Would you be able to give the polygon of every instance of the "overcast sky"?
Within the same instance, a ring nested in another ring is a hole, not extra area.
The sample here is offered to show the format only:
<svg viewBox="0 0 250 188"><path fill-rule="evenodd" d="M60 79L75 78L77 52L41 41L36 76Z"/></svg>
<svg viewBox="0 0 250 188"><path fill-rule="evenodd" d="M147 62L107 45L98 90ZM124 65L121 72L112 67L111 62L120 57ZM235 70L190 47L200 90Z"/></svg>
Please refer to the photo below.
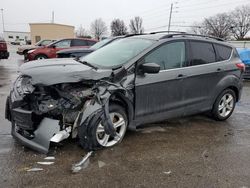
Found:
<svg viewBox="0 0 250 188"><path fill-rule="evenodd" d="M106 23L109 28L110 22L115 18L123 19L128 26L130 18L135 16L139 16L143 18L143 24L146 31L166 30L167 28L169 18L170 6L173 1L174 4L172 26L171 30L178 30L185 31L187 27L193 24L193 22L198 22L205 18L213 15L219 13L231 11L236 7L242 5L249 4L250 0L178 0L174 1L168 0L0 0L0 8L4 9L4 14L5 30L24 31L29 31L29 27L28 23L41 22L51 22L52 12L53 10L55 14L55 23L67 24L75 26L76 30L81 24L85 29L89 30L90 24L95 18L102 18ZM0 19L0 34L3 30L2 23Z"/></svg>

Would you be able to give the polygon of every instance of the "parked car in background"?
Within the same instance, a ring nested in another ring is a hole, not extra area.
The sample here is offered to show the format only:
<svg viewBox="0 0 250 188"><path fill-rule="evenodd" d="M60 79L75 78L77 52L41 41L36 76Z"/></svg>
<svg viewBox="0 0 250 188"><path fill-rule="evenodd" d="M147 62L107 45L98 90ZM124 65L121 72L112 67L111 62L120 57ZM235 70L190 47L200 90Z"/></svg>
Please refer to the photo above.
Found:
<svg viewBox="0 0 250 188"><path fill-rule="evenodd" d="M246 79L250 79L250 49L248 48L237 48L238 53L242 61L245 65L245 71L243 75L244 78Z"/></svg>
<svg viewBox="0 0 250 188"><path fill-rule="evenodd" d="M119 39L124 38L124 36L118 36L116 37L112 37L104 39L95 44L89 48L87 49L80 48L68 49L61 50L57 52L57 57L60 58L78 58L84 56L85 56L98 49L111 43L112 42L117 41Z"/></svg>
<svg viewBox="0 0 250 188"><path fill-rule="evenodd" d="M73 38L71 39L65 39L59 40L50 44L46 46L28 51L27 56L27 60L31 61L32 60L43 59L52 58L56 58L56 52L63 49L80 47L83 48L88 48L93 45L98 41L94 39L84 38Z"/></svg>
<svg viewBox="0 0 250 188"><path fill-rule="evenodd" d="M27 42L23 39L16 39L16 40L10 43L10 44L15 45L25 45L26 43Z"/></svg>
<svg viewBox="0 0 250 188"><path fill-rule="evenodd" d="M7 44L5 40L1 38L0 39L0 59L8 59L9 55L8 49L7 48Z"/></svg>
<svg viewBox="0 0 250 188"><path fill-rule="evenodd" d="M241 61L235 48L222 40L200 35L171 33L157 33L144 35L126 37L110 44L80 59L54 59L32 62L20 66L20 74L14 83L6 102L6 117L12 124L12 135L23 144L38 151L47 153L51 142L59 142L67 138L78 138L82 147L89 151L113 146L121 142L128 128L134 130L140 125L164 120L207 112L216 120L221 121L228 119L234 111L235 105L240 99L243 85L242 76L244 65Z"/></svg>
<svg viewBox="0 0 250 188"><path fill-rule="evenodd" d="M53 40L45 39L46 40L42 40L33 45L20 45L22 46L18 47L17 54L22 55L24 55L24 59L27 59L27 52L30 50L35 49L40 47L45 46L51 43L56 41L57 40Z"/></svg>

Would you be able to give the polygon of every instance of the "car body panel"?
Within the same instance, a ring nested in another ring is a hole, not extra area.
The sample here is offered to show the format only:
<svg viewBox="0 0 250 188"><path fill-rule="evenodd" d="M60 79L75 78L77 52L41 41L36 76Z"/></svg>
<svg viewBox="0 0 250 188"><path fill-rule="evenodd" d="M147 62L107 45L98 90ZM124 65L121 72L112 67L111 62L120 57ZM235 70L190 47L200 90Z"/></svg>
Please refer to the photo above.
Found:
<svg viewBox="0 0 250 188"><path fill-rule="evenodd" d="M19 71L24 75L30 76L32 79L32 84L52 85L61 83L65 83L78 82L85 80L98 80L110 76L112 71L110 70L100 70L102 69L95 70L92 68L86 65L84 65L78 62L73 59L69 58L70 59L56 59L42 60L32 61L21 66L20 67Z"/></svg>

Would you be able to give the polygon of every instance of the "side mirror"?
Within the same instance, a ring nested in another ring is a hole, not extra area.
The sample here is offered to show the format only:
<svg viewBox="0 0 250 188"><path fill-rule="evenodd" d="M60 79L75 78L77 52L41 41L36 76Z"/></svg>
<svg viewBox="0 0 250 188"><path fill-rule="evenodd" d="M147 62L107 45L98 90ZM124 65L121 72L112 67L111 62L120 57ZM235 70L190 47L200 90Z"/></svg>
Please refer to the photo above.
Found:
<svg viewBox="0 0 250 188"><path fill-rule="evenodd" d="M144 74L145 73L154 74L159 73L160 69L160 65L159 65L155 63L144 63L146 64L142 64L140 68Z"/></svg>

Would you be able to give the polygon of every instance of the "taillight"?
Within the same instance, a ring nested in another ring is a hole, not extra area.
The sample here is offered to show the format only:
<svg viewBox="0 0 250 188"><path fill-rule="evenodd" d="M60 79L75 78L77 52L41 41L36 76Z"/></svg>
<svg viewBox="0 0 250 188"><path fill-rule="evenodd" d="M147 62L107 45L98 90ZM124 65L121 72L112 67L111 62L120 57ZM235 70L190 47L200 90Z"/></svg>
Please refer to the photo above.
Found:
<svg viewBox="0 0 250 188"><path fill-rule="evenodd" d="M243 63L236 63L237 68L244 72L245 70L245 64Z"/></svg>

